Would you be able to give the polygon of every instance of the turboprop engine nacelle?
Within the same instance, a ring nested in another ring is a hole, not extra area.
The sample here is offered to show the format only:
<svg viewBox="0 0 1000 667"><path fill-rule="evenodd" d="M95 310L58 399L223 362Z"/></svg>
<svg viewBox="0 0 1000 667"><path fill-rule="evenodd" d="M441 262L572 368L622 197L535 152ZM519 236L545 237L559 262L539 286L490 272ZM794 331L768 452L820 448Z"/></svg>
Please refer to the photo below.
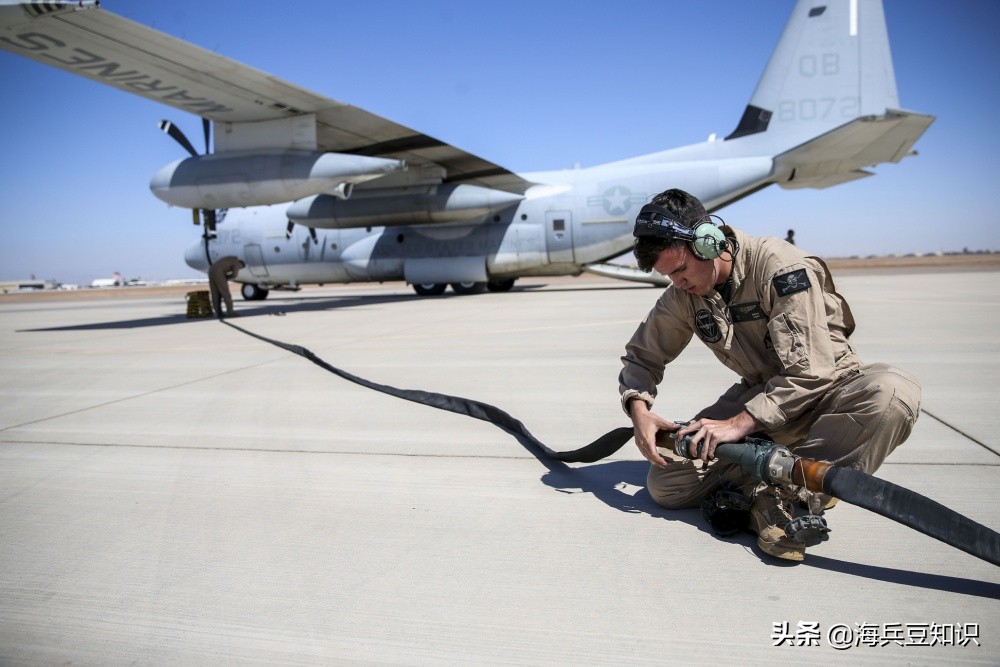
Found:
<svg viewBox="0 0 1000 667"><path fill-rule="evenodd" d="M418 188L408 188L359 190L348 200L325 194L305 198L295 202L288 208L286 215L291 221L315 228L349 228L403 224L422 224L450 222L474 218L511 205L524 199L523 195L467 184L452 184Z"/></svg>
<svg viewBox="0 0 1000 667"><path fill-rule="evenodd" d="M405 162L398 160L329 152L284 150L267 152L230 152L181 159L164 166L152 178L150 187L155 196L169 204L189 208L211 209L274 204L288 202L345 184L351 185L380 177L386 173L406 169Z"/></svg>

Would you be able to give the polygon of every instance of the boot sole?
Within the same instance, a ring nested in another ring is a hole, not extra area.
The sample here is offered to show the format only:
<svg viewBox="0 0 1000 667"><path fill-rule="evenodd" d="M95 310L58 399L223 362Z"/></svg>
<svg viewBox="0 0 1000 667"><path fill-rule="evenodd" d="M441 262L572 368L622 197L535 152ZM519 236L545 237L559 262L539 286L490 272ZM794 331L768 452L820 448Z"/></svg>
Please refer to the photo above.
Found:
<svg viewBox="0 0 1000 667"><path fill-rule="evenodd" d="M769 555L780 559L798 562L802 562L805 557L805 549L789 549L773 543L768 542L758 537L757 545L762 551Z"/></svg>

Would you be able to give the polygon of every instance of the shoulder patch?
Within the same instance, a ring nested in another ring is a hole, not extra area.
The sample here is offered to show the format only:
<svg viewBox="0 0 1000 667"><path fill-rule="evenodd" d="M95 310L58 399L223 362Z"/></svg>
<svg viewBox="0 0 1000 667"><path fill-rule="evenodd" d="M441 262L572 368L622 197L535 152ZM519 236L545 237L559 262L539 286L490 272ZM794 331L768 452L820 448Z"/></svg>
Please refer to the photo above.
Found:
<svg viewBox="0 0 1000 667"><path fill-rule="evenodd" d="M791 272L776 276L772 281L779 297L789 296L788 295L807 290L811 287L806 269L799 269Z"/></svg>

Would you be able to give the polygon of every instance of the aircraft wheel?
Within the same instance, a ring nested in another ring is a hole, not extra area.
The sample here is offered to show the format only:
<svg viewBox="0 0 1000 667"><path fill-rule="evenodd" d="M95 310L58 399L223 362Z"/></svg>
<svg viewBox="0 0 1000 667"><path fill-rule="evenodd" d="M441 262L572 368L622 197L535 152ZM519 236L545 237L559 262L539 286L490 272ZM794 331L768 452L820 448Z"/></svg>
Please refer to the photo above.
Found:
<svg viewBox="0 0 1000 667"><path fill-rule="evenodd" d="M266 299L269 293L268 289L259 287L256 285L245 283L241 289L241 293L244 300L251 301L262 300Z"/></svg>
<svg viewBox="0 0 1000 667"><path fill-rule="evenodd" d="M512 279L497 280L493 280L487 283L487 289L491 292L506 292L512 289L515 279L511 278Z"/></svg>
<svg viewBox="0 0 1000 667"><path fill-rule="evenodd" d="M413 284L412 287L417 294L421 296L436 296L442 294L445 290L447 286L446 284L441 284L427 283L425 284Z"/></svg>
<svg viewBox="0 0 1000 667"><path fill-rule="evenodd" d="M450 288L457 294L464 295L479 294L486 290L487 283L483 282L463 282L461 283L452 283Z"/></svg>

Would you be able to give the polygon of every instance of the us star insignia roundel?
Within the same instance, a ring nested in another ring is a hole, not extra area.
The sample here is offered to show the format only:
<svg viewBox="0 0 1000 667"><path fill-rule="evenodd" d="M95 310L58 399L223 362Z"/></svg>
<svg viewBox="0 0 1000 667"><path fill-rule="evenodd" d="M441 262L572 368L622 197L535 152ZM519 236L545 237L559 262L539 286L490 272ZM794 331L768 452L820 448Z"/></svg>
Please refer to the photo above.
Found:
<svg viewBox="0 0 1000 667"><path fill-rule="evenodd" d="M698 334L706 343L712 343L721 339L721 332L717 322L711 312L705 309L700 309L695 314L695 323Z"/></svg>

